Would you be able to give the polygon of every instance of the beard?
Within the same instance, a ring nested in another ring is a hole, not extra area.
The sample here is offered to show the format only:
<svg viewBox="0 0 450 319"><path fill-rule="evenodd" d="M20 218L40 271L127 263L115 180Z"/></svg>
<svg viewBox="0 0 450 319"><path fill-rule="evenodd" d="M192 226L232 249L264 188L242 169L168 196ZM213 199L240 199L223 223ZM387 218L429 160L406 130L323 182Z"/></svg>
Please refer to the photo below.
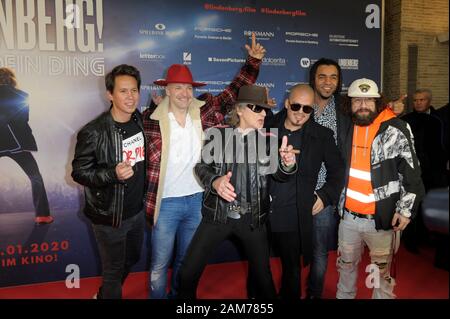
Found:
<svg viewBox="0 0 450 319"><path fill-rule="evenodd" d="M352 112L351 118L352 117L353 124L360 126L367 126L371 124L375 119L378 115L378 112L375 112L368 109L361 109L356 112ZM362 111L368 111L368 114L363 115L359 113Z"/></svg>

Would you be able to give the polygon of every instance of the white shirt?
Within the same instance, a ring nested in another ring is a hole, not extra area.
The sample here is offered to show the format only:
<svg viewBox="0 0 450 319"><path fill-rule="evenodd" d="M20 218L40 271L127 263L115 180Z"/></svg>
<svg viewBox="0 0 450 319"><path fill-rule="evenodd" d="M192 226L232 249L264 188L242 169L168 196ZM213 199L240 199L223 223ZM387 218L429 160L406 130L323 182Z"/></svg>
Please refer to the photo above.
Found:
<svg viewBox="0 0 450 319"><path fill-rule="evenodd" d="M190 195L205 191L200 185L194 173L194 167L200 159L201 151L201 145L200 138L196 131L191 118L189 114L187 114L185 126L184 128L178 124L173 113L169 111L170 133L170 141L168 161L164 184L164 188L162 198L173 197L178 197Z"/></svg>

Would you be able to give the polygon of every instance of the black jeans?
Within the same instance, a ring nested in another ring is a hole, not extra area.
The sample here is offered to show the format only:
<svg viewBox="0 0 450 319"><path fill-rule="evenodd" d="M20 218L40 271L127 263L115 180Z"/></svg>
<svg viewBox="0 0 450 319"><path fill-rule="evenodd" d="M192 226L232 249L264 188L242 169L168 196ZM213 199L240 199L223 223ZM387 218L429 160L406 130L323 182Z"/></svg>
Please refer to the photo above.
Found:
<svg viewBox="0 0 450 319"><path fill-rule="evenodd" d="M242 219L228 219L226 224L216 224L208 223L202 220L193 238L183 261L179 274L179 291L178 298L185 299L195 299L198 283L210 256L212 252L222 241L231 236L236 236L242 244L248 258L249 266L249 270L254 277L256 289L256 298L275 298L276 294L271 272L270 267L270 254L267 236L267 231L265 225L253 230L250 225Z"/></svg>
<svg viewBox="0 0 450 319"><path fill-rule="evenodd" d="M93 228L100 254L102 265L102 273L103 281L98 293L98 299L118 299L122 298L122 285L126 278L132 266L139 261L144 235L144 212L142 211L136 215L123 221L120 228L114 228L110 226L93 224Z"/></svg>
<svg viewBox="0 0 450 319"><path fill-rule="evenodd" d="M35 211L36 216L43 217L50 215L49 209L49 205L45 188L43 180L36 161L31 152L25 151L17 153L10 153L0 154L0 157L7 156L14 160L23 170L30 180L31 184L32 194Z"/></svg>
<svg viewBox="0 0 450 319"><path fill-rule="evenodd" d="M279 254L282 267L282 272L281 287L279 293L280 299L299 299L301 295L301 266L300 261L301 255L300 234L297 232L272 232L272 240L275 248Z"/></svg>

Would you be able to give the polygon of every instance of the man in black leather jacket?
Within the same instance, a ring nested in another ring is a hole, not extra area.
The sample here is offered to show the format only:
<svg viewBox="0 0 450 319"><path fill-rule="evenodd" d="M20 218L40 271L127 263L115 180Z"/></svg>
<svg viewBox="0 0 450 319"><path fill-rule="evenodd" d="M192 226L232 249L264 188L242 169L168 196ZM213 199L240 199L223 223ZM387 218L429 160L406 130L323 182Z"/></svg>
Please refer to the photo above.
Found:
<svg viewBox="0 0 450 319"><path fill-rule="evenodd" d="M179 273L179 298L195 298L197 285L211 253L218 244L230 236L236 236L242 243L249 261L249 267L254 275L257 292L256 297L275 298L275 290L270 269L269 256L269 247L267 239L266 222L270 207L268 190L271 177L283 181L296 172L295 156L285 137L280 149L281 163L276 152L269 152L278 149L278 137L260 131L264 124L265 110L271 108L267 103L267 94L265 88L253 85L241 87L236 105L231 113L230 122L234 128L212 128L207 134L212 142L205 145L202 152L202 162L196 165L195 172L205 189L202 211L203 218L193 238L186 254Z"/></svg>
<svg viewBox="0 0 450 319"><path fill-rule="evenodd" d="M139 259L144 235L144 223L143 200L145 185L145 145L141 115L136 109L139 101L139 92L141 80L139 71L135 67L127 65L119 65L106 75L105 81L108 98L111 102L110 110L104 113L83 127L78 134L74 158L72 176L74 180L85 187L85 203L84 212L91 221L102 261L103 282L96 297L104 299L117 299L122 297L122 285L127 276L130 269Z"/></svg>

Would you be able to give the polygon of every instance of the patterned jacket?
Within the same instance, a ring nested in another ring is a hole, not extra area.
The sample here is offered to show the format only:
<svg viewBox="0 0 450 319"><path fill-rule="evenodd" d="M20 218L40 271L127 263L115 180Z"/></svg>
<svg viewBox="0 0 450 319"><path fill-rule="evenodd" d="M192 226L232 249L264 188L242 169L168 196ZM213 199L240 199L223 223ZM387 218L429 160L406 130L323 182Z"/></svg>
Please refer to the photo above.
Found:
<svg viewBox="0 0 450 319"><path fill-rule="evenodd" d="M421 172L418 159L414 147L413 136L408 124L397 117L394 117L382 123L371 145L371 179L375 200L375 219L376 229L382 229L384 230L393 229L391 224L394 213L397 212L406 217L414 218L425 192L421 177ZM347 165L346 174L346 180L344 185L348 185L348 180L352 148L352 133L346 141L346 161ZM346 192L347 188L345 187L341 194L338 207L339 214L342 216L345 206Z"/></svg>
<svg viewBox="0 0 450 319"><path fill-rule="evenodd" d="M168 160L169 153L170 129L168 114L169 101L167 97L156 107L151 107L143 112L144 130L147 143L146 151L147 161L147 182L148 186L145 196L145 204L147 220L152 224L156 224L159 212ZM202 136L202 132L211 127L218 125L223 121L224 115L233 105L236 100L238 92L241 86L255 83L259 70L261 60L249 56L239 73L227 87L219 94L215 96L209 93L202 94L198 98L194 98L189 108L189 113L199 136Z"/></svg>

